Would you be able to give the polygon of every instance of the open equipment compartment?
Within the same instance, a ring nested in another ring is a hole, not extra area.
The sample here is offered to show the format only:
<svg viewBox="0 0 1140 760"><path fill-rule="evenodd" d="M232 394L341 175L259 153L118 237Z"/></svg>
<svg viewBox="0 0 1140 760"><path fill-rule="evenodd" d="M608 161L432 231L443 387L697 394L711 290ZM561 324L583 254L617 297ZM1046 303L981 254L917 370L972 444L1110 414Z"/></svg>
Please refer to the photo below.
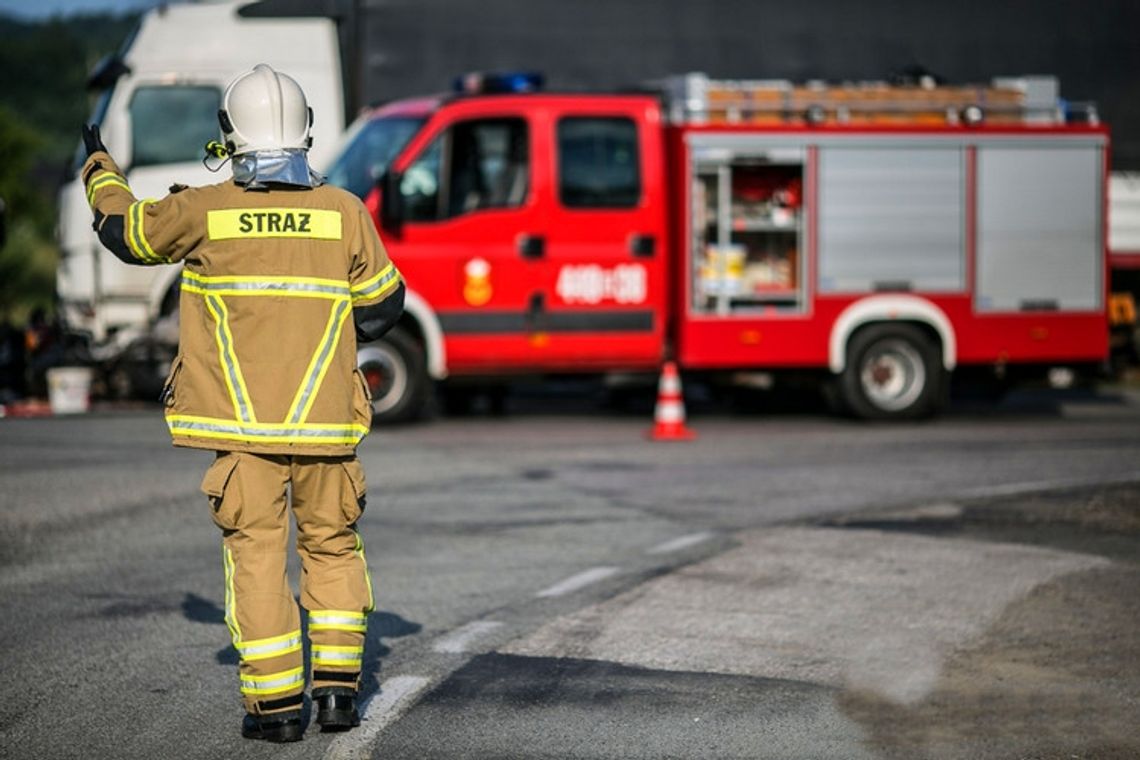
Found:
<svg viewBox="0 0 1140 760"><path fill-rule="evenodd" d="M691 146L692 230L690 269L692 301L691 308L697 313L724 315L761 311L767 313L794 313L803 311L806 305L804 194L807 152L804 146L772 146L761 143L731 148Z"/></svg>

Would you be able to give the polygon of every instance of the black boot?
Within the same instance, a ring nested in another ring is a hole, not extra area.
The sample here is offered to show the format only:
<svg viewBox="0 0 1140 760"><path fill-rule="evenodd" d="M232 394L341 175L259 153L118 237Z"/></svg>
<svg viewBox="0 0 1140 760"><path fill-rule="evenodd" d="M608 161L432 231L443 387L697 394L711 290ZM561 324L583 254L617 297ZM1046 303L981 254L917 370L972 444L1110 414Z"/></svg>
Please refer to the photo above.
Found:
<svg viewBox="0 0 1140 760"><path fill-rule="evenodd" d="M360 725L360 721L356 705L356 690L348 687L320 687L314 689L312 693L313 700L317 707L317 713L316 722L321 726L323 731L344 731Z"/></svg>
<svg viewBox="0 0 1140 760"><path fill-rule="evenodd" d="M249 739L256 739L279 743L298 741L302 739L303 729L300 711L289 711L264 715L246 714L242 724L242 736Z"/></svg>

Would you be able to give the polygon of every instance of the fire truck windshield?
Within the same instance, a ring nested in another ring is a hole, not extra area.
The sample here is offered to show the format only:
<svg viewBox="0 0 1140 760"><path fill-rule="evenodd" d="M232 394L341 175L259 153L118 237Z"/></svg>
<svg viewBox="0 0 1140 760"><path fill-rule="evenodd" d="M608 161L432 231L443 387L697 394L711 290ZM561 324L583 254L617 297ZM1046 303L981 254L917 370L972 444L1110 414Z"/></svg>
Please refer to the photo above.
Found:
<svg viewBox="0 0 1140 760"><path fill-rule="evenodd" d="M329 182L345 189L363 199L380 179L390 162L425 123L425 119L408 117L385 117L366 121L359 126L355 134L349 136L344 146L327 173Z"/></svg>

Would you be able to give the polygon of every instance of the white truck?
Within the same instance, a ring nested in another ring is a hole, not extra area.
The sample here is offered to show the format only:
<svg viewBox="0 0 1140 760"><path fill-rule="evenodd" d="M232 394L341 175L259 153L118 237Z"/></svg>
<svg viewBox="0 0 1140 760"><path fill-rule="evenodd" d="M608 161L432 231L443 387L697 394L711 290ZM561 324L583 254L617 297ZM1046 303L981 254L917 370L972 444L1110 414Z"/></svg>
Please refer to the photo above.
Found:
<svg viewBox="0 0 1140 760"><path fill-rule="evenodd" d="M105 144L126 173L133 191L139 198L162 198L172 183L196 186L219 181L230 169L212 175L203 164L205 142L219 137L217 114L223 89L238 74L264 62L295 77L308 95L314 114L312 161L318 171L331 158L344 127L345 115L336 24L328 18L246 18L238 12L249 0L164 4L146 13L117 55L107 57L93 71L88 85L101 91L91 120L99 124ZM61 188L58 235L61 251L56 287L66 329L86 347L83 359L102 368L111 395L148 394L160 380L175 349L179 271L177 267L126 267L98 243L81 180L76 175Z"/></svg>

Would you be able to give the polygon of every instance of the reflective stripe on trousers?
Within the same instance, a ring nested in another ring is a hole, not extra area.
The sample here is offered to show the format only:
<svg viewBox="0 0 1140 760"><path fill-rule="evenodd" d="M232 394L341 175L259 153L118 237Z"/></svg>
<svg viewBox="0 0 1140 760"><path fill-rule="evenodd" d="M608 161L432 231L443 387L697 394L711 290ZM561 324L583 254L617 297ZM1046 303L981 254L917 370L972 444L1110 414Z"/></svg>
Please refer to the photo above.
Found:
<svg viewBox="0 0 1140 760"><path fill-rule="evenodd" d="M345 667L358 671L362 668L363 645L355 646L342 646L313 644L312 649L312 661L315 666Z"/></svg>
<svg viewBox="0 0 1140 760"><path fill-rule="evenodd" d="M304 670L301 666L292 669L262 676L246 675L241 675L241 693L251 695L268 695L280 693L304 686Z"/></svg>
<svg viewBox="0 0 1140 760"><path fill-rule="evenodd" d="M244 642L235 642L235 645L243 661L252 661L272 658L301 650L301 630L296 630L289 633L279 636Z"/></svg>
<svg viewBox="0 0 1140 760"><path fill-rule="evenodd" d="M364 613L348 611L322 610L309 612L309 631L331 630L364 633L366 629L366 617Z"/></svg>

